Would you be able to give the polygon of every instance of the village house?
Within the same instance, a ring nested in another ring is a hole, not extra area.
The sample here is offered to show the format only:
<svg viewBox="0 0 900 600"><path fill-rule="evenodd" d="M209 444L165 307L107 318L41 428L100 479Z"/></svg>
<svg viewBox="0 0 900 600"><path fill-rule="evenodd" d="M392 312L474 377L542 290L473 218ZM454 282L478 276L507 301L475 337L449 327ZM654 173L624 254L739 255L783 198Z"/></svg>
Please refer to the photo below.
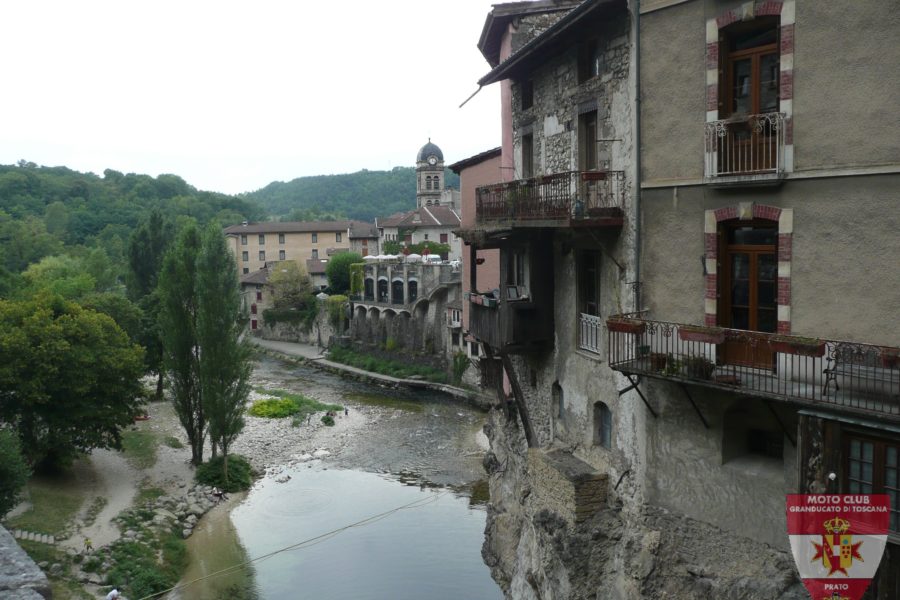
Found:
<svg viewBox="0 0 900 600"><path fill-rule="evenodd" d="M900 594L897 458L900 447L900 329L890 324L900 302L897 224L890 201L900 183L899 122L889 116L884 99L895 95L900 57L898 20L874 0L838 7L802 0L731 2L720 0L589 0L576 5L545 1L494 5L478 44L492 68L479 85L502 85L502 161L514 175L483 183L475 191L474 216L463 198L468 335L482 344L483 381L500 399L489 426L491 503L484 554L494 576L510 597L611 597L806 598L789 553L785 522L785 493L874 492L892 495L892 535L870 597L887 600ZM499 252L499 290L480 284L479 259L488 248Z"/></svg>

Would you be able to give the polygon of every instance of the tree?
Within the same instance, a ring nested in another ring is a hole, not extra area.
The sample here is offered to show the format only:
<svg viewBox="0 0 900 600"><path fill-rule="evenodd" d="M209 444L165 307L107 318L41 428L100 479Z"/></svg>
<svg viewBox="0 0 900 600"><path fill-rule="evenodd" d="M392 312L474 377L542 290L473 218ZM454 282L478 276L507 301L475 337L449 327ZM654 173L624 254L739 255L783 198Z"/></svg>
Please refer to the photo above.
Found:
<svg viewBox="0 0 900 600"><path fill-rule="evenodd" d="M242 340L241 333L245 320L242 313L236 262L219 227L212 223L204 232L197 267L198 280L197 293L198 316L197 342L200 348L200 377L205 415L208 419L214 458L217 446L222 449L224 478L228 481L228 451L232 442L244 427L245 404L250 391L251 351L246 340Z"/></svg>
<svg viewBox="0 0 900 600"><path fill-rule="evenodd" d="M174 244L165 255L159 277L159 327L162 346L162 365L172 390L172 399L176 414L187 435L192 453L192 464L197 465L202 464L203 446L207 431L207 424L202 401L202 391L199 378L199 347L197 341L198 315L196 281L197 257L201 247L200 233L195 224L188 224L178 235Z"/></svg>
<svg viewBox="0 0 900 600"><path fill-rule="evenodd" d="M296 261L289 260L277 263L269 275L267 283L272 288L273 306L278 309L297 307L303 304L306 299L312 292L312 285L305 269Z"/></svg>
<svg viewBox="0 0 900 600"><path fill-rule="evenodd" d="M139 380L142 370L142 349L133 343L110 317L84 308L61 297L43 293L31 299L20 301L0 301L0 421L12 425L18 432L28 463L66 465L78 454L96 448L119 448L121 443L120 431L142 412L142 387Z"/></svg>
<svg viewBox="0 0 900 600"><path fill-rule="evenodd" d="M363 262L363 257L357 253L351 252L342 252L332 257L328 262L326 266L326 274L329 284L330 292L334 294L347 294L350 289L350 265Z"/></svg>
<svg viewBox="0 0 900 600"><path fill-rule="evenodd" d="M30 475L30 471L22 455L19 440L11 430L0 430L0 519L17 504L20 491Z"/></svg>
<svg viewBox="0 0 900 600"><path fill-rule="evenodd" d="M67 255L46 256L38 262L30 265L22 274L27 284L25 295L33 295L44 291L71 300L75 300L93 291L96 286L96 281L92 275L87 272L84 262L78 258Z"/></svg>

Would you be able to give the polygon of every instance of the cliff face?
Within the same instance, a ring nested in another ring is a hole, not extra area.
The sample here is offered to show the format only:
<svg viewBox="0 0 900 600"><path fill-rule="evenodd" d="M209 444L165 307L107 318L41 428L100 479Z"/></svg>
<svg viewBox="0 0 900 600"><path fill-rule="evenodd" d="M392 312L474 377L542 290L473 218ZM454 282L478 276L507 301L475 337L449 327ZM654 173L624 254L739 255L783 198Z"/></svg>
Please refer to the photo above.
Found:
<svg viewBox="0 0 900 600"><path fill-rule="evenodd" d="M585 475L560 458L566 451L529 450L515 421L508 422L502 411L494 410L485 431L492 445L484 463L490 479L491 497L482 555L507 598L518 600L585 599L622 600L653 599L680 599L805 600L809 596L798 579L791 555L768 546L695 520L647 505L632 505L631 499L618 494L627 486L601 478L606 487L602 503L587 506L591 501L576 497L579 484L584 485ZM589 507L579 514L578 505Z"/></svg>
<svg viewBox="0 0 900 600"><path fill-rule="evenodd" d="M11 600L38 600L52 598L52 593L50 584L46 576L41 570L16 542L12 535L0 525L0 597Z"/></svg>

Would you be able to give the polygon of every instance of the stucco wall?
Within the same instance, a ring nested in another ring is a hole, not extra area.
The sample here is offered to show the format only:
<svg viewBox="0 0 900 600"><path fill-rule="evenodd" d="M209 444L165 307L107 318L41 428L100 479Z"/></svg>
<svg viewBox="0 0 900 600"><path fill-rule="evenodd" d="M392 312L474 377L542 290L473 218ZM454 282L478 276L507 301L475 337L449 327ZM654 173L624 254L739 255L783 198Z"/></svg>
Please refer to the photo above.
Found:
<svg viewBox="0 0 900 600"><path fill-rule="evenodd" d="M316 242L312 242L313 232L306 232L284 233L285 243L279 243L279 233L275 232L264 233L265 244L259 244L259 233L246 233L247 244L241 244L241 233L228 235L230 239L229 246L234 252L239 272L243 273L243 268L248 268L250 272L263 268L266 262L281 261L279 251L283 250L285 254L284 260L296 260L305 266L305 260L313 258L313 249L318 250L318 259L328 259L327 248L340 248L349 249L351 245L347 232L324 231L316 233ZM265 251L265 261L259 260L259 251ZM248 261L243 261L243 255L244 250L248 253Z"/></svg>
<svg viewBox="0 0 900 600"><path fill-rule="evenodd" d="M704 211L751 201L794 210L791 278L791 330L793 334L897 346L897 327L886 326L900 305L900 263L897 259L900 218L896 209L896 191L900 185L900 175L879 176L813 179L789 182L779 188L719 191L699 186L645 190L643 196L644 217L642 267L645 294L644 303L652 318L687 323L703 324L704 314L704 278L701 258L704 254Z"/></svg>

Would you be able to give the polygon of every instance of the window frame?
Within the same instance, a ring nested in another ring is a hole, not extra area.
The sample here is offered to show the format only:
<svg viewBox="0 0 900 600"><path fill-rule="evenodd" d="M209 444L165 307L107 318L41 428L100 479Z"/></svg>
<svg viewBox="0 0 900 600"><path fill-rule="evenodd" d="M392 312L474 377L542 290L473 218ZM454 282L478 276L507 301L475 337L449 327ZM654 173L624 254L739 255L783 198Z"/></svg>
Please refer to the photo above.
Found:
<svg viewBox="0 0 900 600"><path fill-rule="evenodd" d="M278 240L279 244L284 244L285 242L285 234L283 233L279 233L278 236Z"/></svg>
<svg viewBox="0 0 900 600"><path fill-rule="evenodd" d="M522 172L522 179L530 179L535 176L534 169L534 136L532 131L521 136Z"/></svg>
<svg viewBox="0 0 900 600"><path fill-rule="evenodd" d="M242 250L242 262L249 262L249 252L248 250L244 250L243 252Z"/></svg>
<svg viewBox="0 0 900 600"><path fill-rule="evenodd" d="M242 246L248 245L248 236L245 234L241 234L240 237L240 241Z"/></svg>
<svg viewBox="0 0 900 600"><path fill-rule="evenodd" d="M597 146L598 130L598 111L595 109L584 112L578 115L578 163L580 171L595 171L599 170L599 154Z"/></svg>
<svg viewBox="0 0 900 600"><path fill-rule="evenodd" d="M318 243L318 236L316 232L313 232L311 235L311 242L314 243Z"/></svg>
<svg viewBox="0 0 900 600"><path fill-rule="evenodd" d="M265 234L258 234L258 244L261 245L265 245Z"/></svg>
<svg viewBox="0 0 900 600"><path fill-rule="evenodd" d="M774 81L776 86L775 93L777 104L773 112L778 112L781 104L780 91L780 21L778 17L758 17L751 21L734 24L720 31L719 44L723 50L720 61L719 94L721 101L719 108L719 118L724 119L738 115L749 115L762 114L760 104L760 87L763 75L760 70L761 60L764 56L773 55L777 58ZM750 80L750 108L747 113L737 112L734 108L735 93L734 68L735 62L748 59L751 59ZM737 38L750 32L768 30L772 29L776 37L776 41L738 50L731 49Z"/></svg>
<svg viewBox="0 0 900 600"><path fill-rule="evenodd" d="M279 251L279 260L283 261L286 260L286 251L282 249L280 250Z"/></svg>
<svg viewBox="0 0 900 600"><path fill-rule="evenodd" d="M259 253L258 257L260 262L265 262L266 258L265 253L266 255L265 250L260 250Z"/></svg>
<svg viewBox="0 0 900 600"><path fill-rule="evenodd" d="M852 430L845 430L841 436L842 450L841 458L842 486L844 493L856 493L889 494L893 491L900 499L900 442ZM871 492L850 492L850 464L852 459L850 449L853 441L873 444L873 450ZM900 502L891 502L891 516L895 516L896 529L889 529L890 535L895 536L900 535ZM887 468L892 468L898 471L895 487L888 487L885 482ZM890 467L886 465L887 447L892 447L897 451L896 466Z"/></svg>

